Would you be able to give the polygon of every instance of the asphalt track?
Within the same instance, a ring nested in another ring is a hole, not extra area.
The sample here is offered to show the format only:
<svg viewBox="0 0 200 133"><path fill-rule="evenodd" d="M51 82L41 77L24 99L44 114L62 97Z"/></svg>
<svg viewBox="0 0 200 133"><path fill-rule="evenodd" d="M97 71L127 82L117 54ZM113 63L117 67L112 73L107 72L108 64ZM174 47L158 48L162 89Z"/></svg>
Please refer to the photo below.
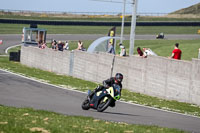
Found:
<svg viewBox="0 0 200 133"><path fill-rule="evenodd" d="M30 107L36 109L46 110L56 112L67 115L82 116L88 116L99 119L118 122L123 122L135 124L154 125L171 128L175 128L195 133L200 133L200 118L185 115L171 112L164 111L132 104L117 101L115 108L109 108L102 113L96 111L92 109L86 111L81 109L81 103L85 98L87 94L81 92L65 89L50 85L31 80L5 71L0 70L0 104L3 105L19 107Z"/></svg>
<svg viewBox="0 0 200 133"><path fill-rule="evenodd" d="M49 41L53 39L60 40L64 40L62 41L69 40L83 40L81 41L88 40L94 40L100 37L106 36L107 35L91 34L48 34L47 36L47 40ZM16 45L21 43L21 35L19 34L0 34L0 40L3 40L3 44L0 45L0 54L4 54L6 49L7 48L11 46ZM174 35L170 34L172 35L165 35L165 39L172 40L187 40L196 39L200 39L200 35L196 34L190 35L192 34ZM136 40L154 40L156 36L157 35L136 35ZM130 36L129 35L125 35L124 38L124 40L129 40L130 38Z"/></svg>

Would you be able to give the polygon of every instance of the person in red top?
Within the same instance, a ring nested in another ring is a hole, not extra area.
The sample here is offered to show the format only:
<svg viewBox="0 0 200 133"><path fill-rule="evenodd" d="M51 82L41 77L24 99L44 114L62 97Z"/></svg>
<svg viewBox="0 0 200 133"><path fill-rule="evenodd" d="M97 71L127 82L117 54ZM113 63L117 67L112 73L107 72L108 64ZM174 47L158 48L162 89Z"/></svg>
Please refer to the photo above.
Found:
<svg viewBox="0 0 200 133"><path fill-rule="evenodd" d="M181 58L182 51L177 47L179 47L179 43L176 43L175 46L174 51L173 49L172 54L170 58L171 58L175 59L180 60Z"/></svg>

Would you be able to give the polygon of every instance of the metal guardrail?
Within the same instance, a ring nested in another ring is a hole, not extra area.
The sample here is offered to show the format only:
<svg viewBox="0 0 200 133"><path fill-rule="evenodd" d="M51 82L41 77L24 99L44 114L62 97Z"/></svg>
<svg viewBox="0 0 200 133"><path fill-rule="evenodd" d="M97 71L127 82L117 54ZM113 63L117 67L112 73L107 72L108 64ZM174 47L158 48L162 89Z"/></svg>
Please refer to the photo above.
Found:
<svg viewBox="0 0 200 133"><path fill-rule="evenodd" d="M17 24L32 24L49 25L74 25L91 26L121 26L121 22L104 22L82 21L49 21L33 20L22 20L6 19L0 19L0 23L4 23ZM200 22L137 22L136 25L139 26L200 26ZM131 22L126 22L125 21L124 26L131 26Z"/></svg>

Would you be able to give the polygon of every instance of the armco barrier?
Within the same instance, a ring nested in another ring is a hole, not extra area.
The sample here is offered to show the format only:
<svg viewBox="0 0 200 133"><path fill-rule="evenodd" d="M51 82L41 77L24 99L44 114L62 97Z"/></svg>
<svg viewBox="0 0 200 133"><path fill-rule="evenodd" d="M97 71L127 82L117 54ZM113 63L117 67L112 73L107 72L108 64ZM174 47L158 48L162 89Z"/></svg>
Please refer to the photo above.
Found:
<svg viewBox="0 0 200 133"><path fill-rule="evenodd" d="M0 19L0 23L4 23L19 24L32 24L49 25L74 25L91 26L121 26L121 22L105 22L89 21L49 21L33 20L23 20L7 19ZM200 22L137 22L136 25L139 26L200 26ZM124 26L131 26L131 22L126 22L125 21Z"/></svg>
<svg viewBox="0 0 200 133"><path fill-rule="evenodd" d="M126 88L132 91L137 92L170 100L175 100L200 105L200 60L194 59L191 61L174 60L162 57L149 56L148 58L142 58L135 56L125 57L121 57L115 56L114 70L113 68L114 73L119 72L123 73L124 77L123 84L124 88ZM92 54L87 52L77 51L69 52L71 51L64 51L62 52L53 50L48 48L44 49L40 49L36 47L26 46L22 46L21 51L21 63L28 66L37 68L61 74L65 75L69 75L78 78L95 82L102 83L102 81L110 77L111 73L111 69L112 61L114 56L110 54L104 53L96 53Z"/></svg>

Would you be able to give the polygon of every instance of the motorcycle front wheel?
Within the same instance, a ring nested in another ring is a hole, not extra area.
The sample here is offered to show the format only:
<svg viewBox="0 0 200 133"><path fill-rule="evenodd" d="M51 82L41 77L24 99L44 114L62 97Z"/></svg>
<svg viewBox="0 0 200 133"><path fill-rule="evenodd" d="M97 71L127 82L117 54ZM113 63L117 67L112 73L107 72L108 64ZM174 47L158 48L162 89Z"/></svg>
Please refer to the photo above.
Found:
<svg viewBox="0 0 200 133"><path fill-rule="evenodd" d="M97 110L99 112L103 112L106 108L107 110L107 108L110 104L112 102L112 98L111 97L107 97L107 100L105 100L105 97L101 99L98 105Z"/></svg>
<svg viewBox="0 0 200 133"><path fill-rule="evenodd" d="M89 101L88 99L85 99L82 104L82 109L84 110L88 110L90 108Z"/></svg>

